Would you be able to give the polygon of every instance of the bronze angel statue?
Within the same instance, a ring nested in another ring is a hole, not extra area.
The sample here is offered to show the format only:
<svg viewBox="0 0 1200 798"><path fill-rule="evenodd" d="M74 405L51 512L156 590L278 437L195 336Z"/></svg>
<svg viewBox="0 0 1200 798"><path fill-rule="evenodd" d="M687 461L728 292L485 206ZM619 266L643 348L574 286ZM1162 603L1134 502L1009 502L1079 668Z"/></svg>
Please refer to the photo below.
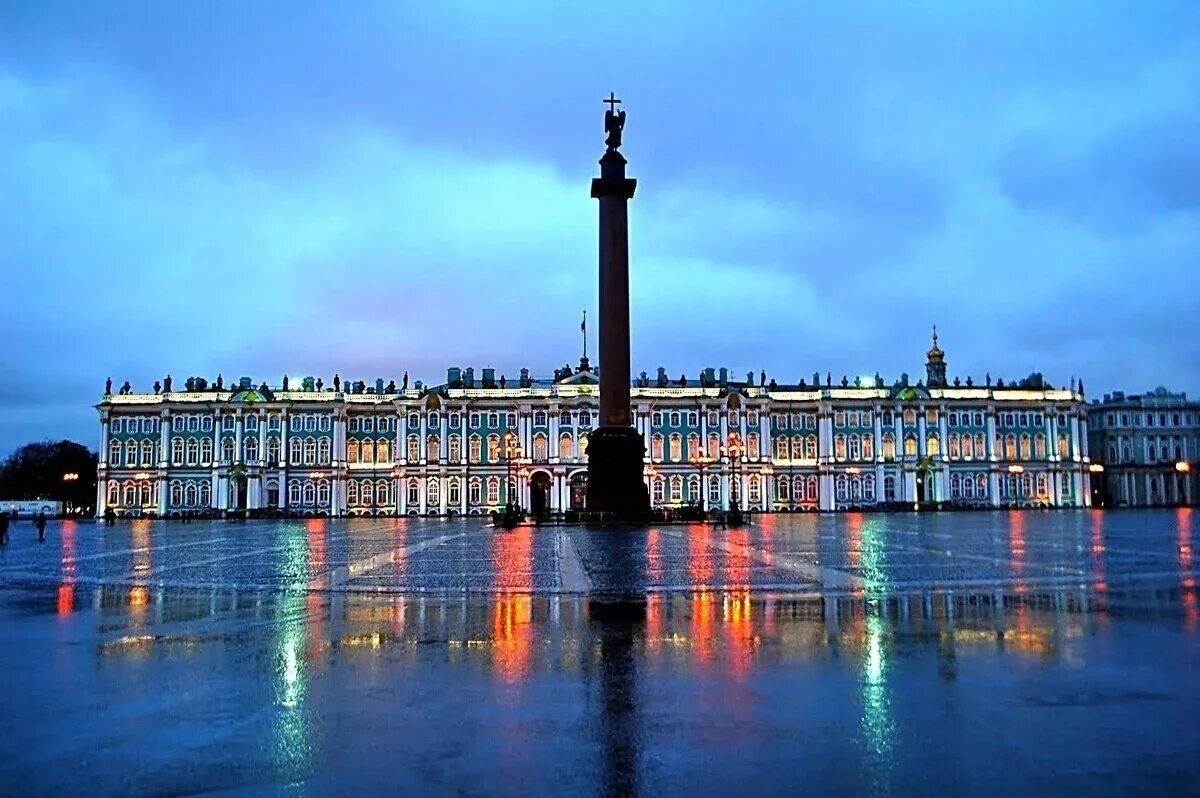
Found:
<svg viewBox="0 0 1200 798"><path fill-rule="evenodd" d="M616 111L610 109L605 112L605 131L607 135L605 142L609 150L616 150L621 146L622 140L622 131L625 123L626 113L624 110Z"/></svg>

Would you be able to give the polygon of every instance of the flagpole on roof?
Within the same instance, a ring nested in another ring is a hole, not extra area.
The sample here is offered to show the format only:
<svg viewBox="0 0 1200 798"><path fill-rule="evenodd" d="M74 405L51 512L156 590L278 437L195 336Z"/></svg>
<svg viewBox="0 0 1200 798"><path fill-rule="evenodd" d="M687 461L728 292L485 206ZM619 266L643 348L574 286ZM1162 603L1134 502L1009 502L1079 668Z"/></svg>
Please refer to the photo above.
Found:
<svg viewBox="0 0 1200 798"><path fill-rule="evenodd" d="M583 359L587 360L587 346L586 323L586 309L584 309L581 325L580 327L583 340Z"/></svg>

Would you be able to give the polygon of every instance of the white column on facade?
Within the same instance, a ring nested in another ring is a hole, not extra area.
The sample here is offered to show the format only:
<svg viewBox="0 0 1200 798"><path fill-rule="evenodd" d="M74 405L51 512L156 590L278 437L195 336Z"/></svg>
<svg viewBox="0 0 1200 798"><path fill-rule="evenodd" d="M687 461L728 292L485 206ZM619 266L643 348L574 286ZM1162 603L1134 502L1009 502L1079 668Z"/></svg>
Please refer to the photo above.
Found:
<svg viewBox="0 0 1200 798"><path fill-rule="evenodd" d="M1052 407L1044 409L1044 432L1047 442L1047 460L1054 462L1058 461L1057 436L1057 415Z"/></svg>
<svg viewBox="0 0 1200 798"><path fill-rule="evenodd" d="M986 446L988 461L993 462L998 462L998 454L995 450L996 428L996 418L994 408L989 407L986 412L985 418L986 426Z"/></svg>
<svg viewBox="0 0 1200 798"><path fill-rule="evenodd" d="M948 434L948 417L947 408L944 404L938 407L939 416L938 421L939 445L940 460L946 463L949 459ZM939 500L949 493L945 494L939 494Z"/></svg>
<svg viewBox="0 0 1200 798"><path fill-rule="evenodd" d="M469 413L468 404L464 402L460 414L460 463L464 464L468 463L469 451L468 427ZM466 485L464 481L463 489L464 497L466 494Z"/></svg>
<svg viewBox="0 0 1200 798"><path fill-rule="evenodd" d="M651 458L652 420L652 412L648 410L637 414L643 437L643 443L645 450L645 457L648 462Z"/></svg>
<svg viewBox="0 0 1200 798"><path fill-rule="evenodd" d="M760 439L758 456L760 460L769 460L771 455L771 436L770 417L771 413L769 405L765 405L760 409L759 422L759 439Z"/></svg>
<svg viewBox="0 0 1200 798"><path fill-rule="evenodd" d="M258 461L265 462L267 458L267 432L269 424L269 414L260 414L258 418L258 432L259 436L258 447ZM258 505L262 507L262 502Z"/></svg>
<svg viewBox="0 0 1200 798"><path fill-rule="evenodd" d="M393 462L405 463L407 455L406 450L406 436L407 414L403 406L399 404L396 409L394 444L394 453ZM466 444L464 439L463 445L465 448Z"/></svg>
<svg viewBox="0 0 1200 798"><path fill-rule="evenodd" d="M155 488L156 511L158 516L161 517L165 515L167 510L167 502L169 490L165 471L157 476L154 482Z"/></svg>
<svg viewBox="0 0 1200 798"><path fill-rule="evenodd" d="M236 412L235 421L235 449L233 463L243 463L244 416L240 409Z"/></svg>
<svg viewBox="0 0 1200 798"><path fill-rule="evenodd" d="M427 515L427 478L423 476L419 480L418 487L419 507L419 511L422 516ZM424 424L422 424L422 429L424 432Z"/></svg>
<svg viewBox="0 0 1200 798"><path fill-rule="evenodd" d="M214 411L213 416L214 431L213 450L213 461L214 465L221 462L223 458L221 443L221 436L222 418L219 411ZM214 500L215 502L216 492L214 487ZM219 503L214 506L221 507Z"/></svg>
<svg viewBox="0 0 1200 798"><path fill-rule="evenodd" d="M280 414L280 465L294 465L289 462L289 444L290 420L288 411L285 407ZM281 487L281 496L283 491Z"/></svg>
<svg viewBox="0 0 1200 798"><path fill-rule="evenodd" d="M449 416L449 412L442 412L439 416L439 459L441 463L446 463L448 456Z"/></svg>
<svg viewBox="0 0 1200 798"><path fill-rule="evenodd" d="M728 444L728 413L725 411L721 411L719 415L719 438L720 436L719 447L726 447Z"/></svg>
<svg viewBox="0 0 1200 798"><path fill-rule="evenodd" d="M707 418L708 414L706 405L702 403L699 407L700 421L700 430L702 451L707 453L707 445L708 425Z"/></svg>
<svg viewBox="0 0 1200 798"><path fill-rule="evenodd" d="M883 459L882 436L882 426L881 409L880 405L875 405L873 412L873 437L874 435L873 446L874 460L881 463ZM877 492L882 492L882 487L881 480L877 479Z"/></svg>
<svg viewBox="0 0 1200 798"><path fill-rule="evenodd" d="M438 494L439 500L439 505L438 509L439 515L444 516L447 514L448 506L448 480L439 478L439 490Z"/></svg>
<svg viewBox="0 0 1200 798"><path fill-rule="evenodd" d="M418 462L422 462L426 461L428 448L427 443L427 412L421 410L419 417L419 439L420 441ZM424 514L424 483L422 482L421 490L422 492L422 514Z"/></svg>
<svg viewBox="0 0 1200 798"><path fill-rule="evenodd" d="M923 458L927 455L926 446L926 439L927 435L926 426L925 409L922 405L917 412L917 444L918 456Z"/></svg>
<svg viewBox="0 0 1200 798"><path fill-rule="evenodd" d="M999 494L999 473L993 468L988 474L989 503L993 507L998 507L1000 503Z"/></svg>
<svg viewBox="0 0 1200 798"><path fill-rule="evenodd" d="M160 451L159 464L159 468L165 468L169 465L170 459L170 435L171 431L170 418L170 411L164 409L159 417L160 429L160 440L159 447ZM103 453L100 458L103 459Z"/></svg>
<svg viewBox="0 0 1200 798"><path fill-rule="evenodd" d="M1072 414L1070 421L1071 448L1072 458L1076 463L1081 462L1082 456L1080 445L1080 422L1078 414Z"/></svg>
<svg viewBox="0 0 1200 798"><path fill-rule="evenodd" d="M408 509L407 500L408 496L407 483L407 479L403 476L398 476L396 480L397 496L400 515L406 515Z"/></svg>
<svg viewBox="0 0 1200 798"><path fill-rule="evenodd" d="M1087 416L1083 416L1078 419L1077 424L1079 431L1079 443L1083 460L1086 462L1090 460L1090 453L1088 435ZM1185 440L1185 459L1186 457L1186 438Z"/></svg>
<svg viewBox="0 0 1200 798"><path fill-rule="evenodd" d="M547 444L549 459L551 463L559 462L558 456L559 452L559 432L560 412L557 403L549 405L548 414L548 427L549 431Z"/></svg>

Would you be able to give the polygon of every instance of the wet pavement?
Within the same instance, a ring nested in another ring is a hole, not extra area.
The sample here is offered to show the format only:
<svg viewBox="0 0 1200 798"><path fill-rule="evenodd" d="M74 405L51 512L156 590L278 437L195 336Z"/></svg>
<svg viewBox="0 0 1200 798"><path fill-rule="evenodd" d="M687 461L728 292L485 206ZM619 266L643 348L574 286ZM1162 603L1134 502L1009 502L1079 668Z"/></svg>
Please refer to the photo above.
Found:
<svg viewBox="0 0 1200 798"><path fill-rule="evenodd" d="M689 525L637 531L550 528L492 531L476 523L392 519L225 523L52 524L42 544L26 522L0 552L0 679L5 687L0 738L0 793L121 795L206 792L320 794L374 791L413 794L522 795L795 793L1040 795L1076 790L1102 794L1200 794L1200 602L1194 553L1200 513L1167 511L773 516L736 531Z"/></svg>

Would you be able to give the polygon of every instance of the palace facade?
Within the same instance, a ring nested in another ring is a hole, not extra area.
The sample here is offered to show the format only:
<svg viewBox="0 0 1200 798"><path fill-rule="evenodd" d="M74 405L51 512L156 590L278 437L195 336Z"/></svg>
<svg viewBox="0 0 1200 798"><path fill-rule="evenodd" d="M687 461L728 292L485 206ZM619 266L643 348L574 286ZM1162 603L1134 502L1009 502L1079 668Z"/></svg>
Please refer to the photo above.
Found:
<svg viewBox="0 0 1200 798"><path fill-rule="evenodd" d="M1102 465L1093 467L1099 502L1111 507L1177 506L1200 503L1200 469L1192 467L1200 464L1200 401L1189 401L1185 393L1173 393L1164 387L1141 394L1132 394L1116 391L1088 405L1090 443Z"/></svg>
<svg viewBox="0 0 1200 798"><path fill-rule="evenodd" d="M485 514L511 499L533 512L582 508L586 496L586 439L598 416L598 376L584 357L578 367L557 369L552 379L532 379L524 369L515 385L487 370L450 368L442 385L346 382L304 378L299 386L255 384L245 377L232 387L192 377L180 392L167 380L149 393L136 393L127 382L115 395L109 387L98 406L101 425L97 513L168 515L192 511L276 510L307 515L422 515ZM695 379L640 375L631 386L632 407L646 446L645 477L655 507L699 504L708 509L738 506L756 511L824 511L902 507L1082 507L1090 504L1086 411L1081 388L1052 388L1037 373L1016 383L947 380L944 356L935 337L927 356L925 379L910 385L907 375L889 385L880 377L833 380L831 375L784 385L764 374L733 380L725 369L706 369Z"/></svg>

